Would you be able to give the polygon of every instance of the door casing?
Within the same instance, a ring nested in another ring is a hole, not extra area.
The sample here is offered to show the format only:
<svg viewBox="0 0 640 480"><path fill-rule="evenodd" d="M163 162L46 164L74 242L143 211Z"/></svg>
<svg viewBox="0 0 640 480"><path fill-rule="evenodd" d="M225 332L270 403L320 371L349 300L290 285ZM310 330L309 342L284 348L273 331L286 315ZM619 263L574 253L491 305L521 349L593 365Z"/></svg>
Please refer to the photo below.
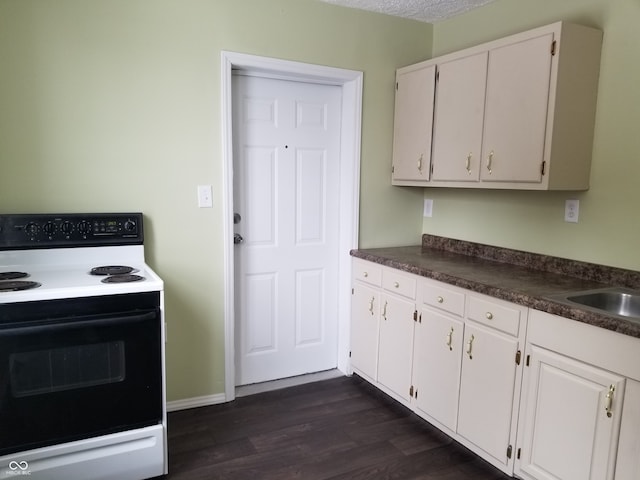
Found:
<svg viewBox="0 0 640 480"><path fill-rule="evenodd" d="M233 236L233 142L232 119L232 70L241 69L244 74L287 80L301 81L341 86L343 99L342 110L340 157L340 211L338 327L338 369L345 374L350 374L349 357L350 291L351 265L350 250L358 247L358 240L360 155L363 72L231 52L221 51L223 178L224 296L225 358L225 401L232 401L235 397L235 348L234 343L235 331L234 251Z"/></svg>

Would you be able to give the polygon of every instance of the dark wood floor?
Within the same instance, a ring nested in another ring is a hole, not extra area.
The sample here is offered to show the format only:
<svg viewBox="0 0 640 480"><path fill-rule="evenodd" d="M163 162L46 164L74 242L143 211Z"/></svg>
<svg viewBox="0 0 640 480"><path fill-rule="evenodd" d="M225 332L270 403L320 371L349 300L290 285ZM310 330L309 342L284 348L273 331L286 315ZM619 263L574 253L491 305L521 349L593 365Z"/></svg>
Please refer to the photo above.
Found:
<svg viewBox="0 0 640 480"><path fill-rule="evenodd" d="M358 377L337 378L239 398L231 403L170 413L168 421L169 473L163 480L234 479L268 480L373 479L503 480L509 478Z"/></svg>

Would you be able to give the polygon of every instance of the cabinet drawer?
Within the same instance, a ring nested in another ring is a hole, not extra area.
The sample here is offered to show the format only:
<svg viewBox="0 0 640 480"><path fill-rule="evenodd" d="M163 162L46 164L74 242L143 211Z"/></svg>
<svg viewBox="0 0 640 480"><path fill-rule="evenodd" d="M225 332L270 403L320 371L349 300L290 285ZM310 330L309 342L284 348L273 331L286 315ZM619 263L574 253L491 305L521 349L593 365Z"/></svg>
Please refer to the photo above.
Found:
<svg viewBox="0 0 640 480"><path fill-rule="evenodd" d="M467 303L467 318L491 327L508 334L515 336L519 336L520 321L525 309L513 304L488 297L468 296Z"/></svg>
<svg viewBox="0 0 640 480"><path fill-rule="evenodd" d="M385 269L383 273L383 281L382 285L385 290L411 299L415 299L416 293L416 281L415 277L404 274L401 273L392 269Z"/></svg>
<svg viewBox="0 0 640 480"><path fill-rule="evenodd" d="M354 261L353 266L353 275L354 279L376 286L381 286L382 272L382 266L371 262L359 261Z"/></svg>
<svg viewBox="0 0 640 480"><path fill-rule="evenodd" d="M422 287L423 303L448 312L458 316L463 316L464 312L465 295L461 292L445 286L441 284L433 282L425 282Z"/></svg>

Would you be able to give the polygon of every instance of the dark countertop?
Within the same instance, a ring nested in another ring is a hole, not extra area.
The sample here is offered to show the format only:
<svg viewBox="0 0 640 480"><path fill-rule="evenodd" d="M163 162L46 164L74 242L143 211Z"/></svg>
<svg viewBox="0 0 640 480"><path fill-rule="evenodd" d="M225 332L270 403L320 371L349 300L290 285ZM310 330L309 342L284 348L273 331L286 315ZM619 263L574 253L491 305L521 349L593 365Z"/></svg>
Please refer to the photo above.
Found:
<svg viewBox="0 0 640 480"><path fill-rule="evenodd" d="M576 304L568 304L549 297L565 292L579 291L616 286L640 290L640 272L506 249L427 235L423 235L423 244L419 246L396 247L356 250L351 251L352 256L490 296L627 335L640 338L640 323L621 317L598 312Z"/></svg>

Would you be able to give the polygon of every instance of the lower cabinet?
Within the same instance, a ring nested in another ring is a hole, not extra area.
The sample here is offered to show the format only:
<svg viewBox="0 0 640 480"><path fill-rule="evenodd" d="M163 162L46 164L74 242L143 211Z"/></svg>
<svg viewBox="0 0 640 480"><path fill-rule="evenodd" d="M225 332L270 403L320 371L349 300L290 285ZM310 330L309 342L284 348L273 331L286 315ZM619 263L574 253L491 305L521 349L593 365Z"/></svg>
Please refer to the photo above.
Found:
<svg viewBox="0 0 640 480"><path fill-rule="evenodd" d="M419 289L420 317L415 329L414 346L413 378L415 411L421 416L453 436L457 428L464 331L465 290L422 278Z"/></svg>
<svg viewBox="0 0 640 480"><path fill-rule="evenodd" d="M378 348L380 292L372 287L361 282L354 282L352 300L351 333L351 367L357 369L360 374L370 380L377 380Z"/></svg>
<svg viewBox="0 0 640 480"><path fill-rule="evenodd" d="M637 458L640 454L640 443L638 439L640 416L639 410L626 402L640 402L640 390L636 388L640 372L640 340L542 312L531 310L526 349L526 361L528 365L524 373L522 401L520 409L517 459L515 473L523 479L548 480L629 480L639 478ZM632 441L625 433L621 435L621 424L636 432ZM625 451L624 458L619 452ZM627 383L631 387L627 393Z"/></svg>
<svg viewBox="0 0 640 480"><path fill-rule="evenodd" d="M353 267L351 342L351 367L357 373L381 387L384 391L403 403L408 404L410 396L413 349L414 324L417 317L415 302L417 276L407 274L369 262L354 260Z"/></svg>
<svg viewBox="0 0 640 480"><path fill-rule="evenodd" d="M533 345L528 352L531 357L529 389L525 405L523 426L526 433L523 437L521 446L520 471L536 479L564 479L568 480L603 479L612 479L615 460L615 439L619 430L622 409L620 399L624 398L625 378Z"/></svg>
<svg viewBox="0 0 640 480"><path fill-rule="evenodd" d="M351 364L355 373L362 374L380 388L430 422L505 472L513 474L513 447L515 443L515 421L520 390L521 370L519 366L519 353L526 329L526 308L432 280L360 260L354 260L354 275ZM374 274L375 269L381 269L380 275Z"/></svg>
<svg viewBox="0 0 640 480"><path fill-rule="evenodd" d="M471 293L467 295L465 314L466 321L465 328L457 433L469 442L471 448L480 453L488 461L508 473L512 473L515 456L517 414L522 376L522 352L524 348L528 308L475 293Z"/></svg>
<svg viewBox="0 0 640 480"><path fill-rule="evenodd" d="M461 368L464 325L462 320L449 315L428 309L422 309L421 316L421 322L416 326L414 343L413 382L415 390L415 408L418 414L433 422L437 422L453 432L456 430Z"/></svg>
<svg viewBox="0 0 640 480"><path fill-rule="evenodd" d="M515 431L512 427L512 413L519 391L516 390L516 374L518 366L516 360L519 345L518 338L511 338L485 327L467 324L465 328L465 332L459 405L457 433L488 454L494 464L499 464L508 471L512 471L512 451L515 444Z"/></svg>
<svg viewBox="0 0 640 480"><path fill-rule="evenodd" d="M618 441L618 447L615 476L616 480L637 480L640 475L640 431L640 380L628 378L626 383L624 403L625 406L621 423L620 434Z"/></svg>
<svg viewBox="0 0 640 480"><path fill-rule="evenodd" d="M427 279L422 279L422 307L420 319L415 328L414 347L413 382L415 389L414 407L416 412L500 469L511 474L513 469L517 411L522 374L521 361L521 348L526 330L527 308Z"/></svg>
<svg viewBox="0 0 640 480"><path fill-rule="evenodd" d="M560 317L355 258L352 297L351 366L354 371L505 473L526 480L639 480L640 470L640 339Z"/></svg>
<svg viewBox="0 0 640 480"><path fill-rule="evenodd" d="M378 382L405 401L409 401L410 397L412 358L412 350L414 331L414 321L415 303L389 294L383 294L381 301L380 334L378 357Z"/></svg>

